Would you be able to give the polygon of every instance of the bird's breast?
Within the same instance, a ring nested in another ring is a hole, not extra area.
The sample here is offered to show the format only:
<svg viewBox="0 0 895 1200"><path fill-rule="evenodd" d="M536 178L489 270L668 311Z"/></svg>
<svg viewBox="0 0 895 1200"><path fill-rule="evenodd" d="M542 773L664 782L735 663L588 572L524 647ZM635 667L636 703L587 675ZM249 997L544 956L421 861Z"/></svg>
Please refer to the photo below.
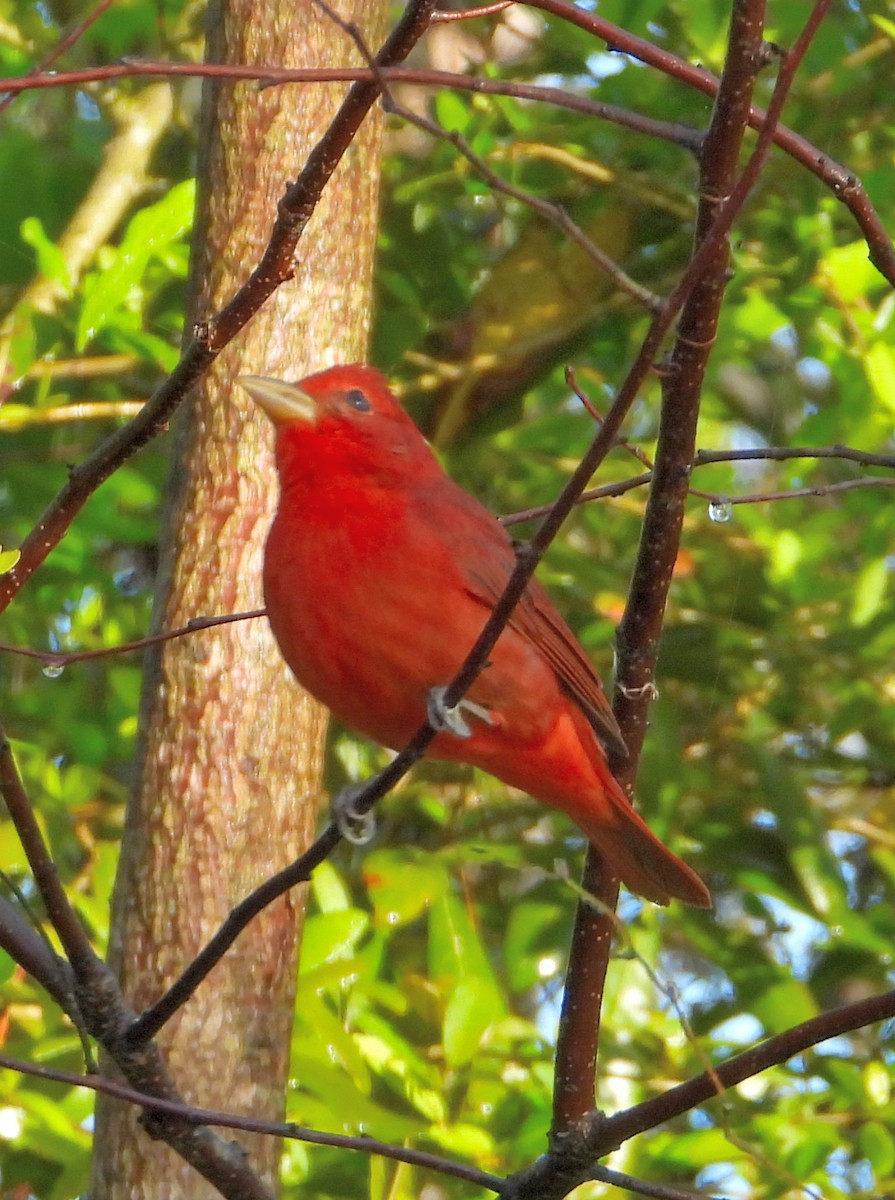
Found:
<svg viewBox="0 0 895 1200"><path fill-rule="evenodd" d="M362 509L345 499L337 512L323 516L309 505L300 515L279 514L269 534L264 571L265 600L271 625L284 657L300 683L347 725L395 750L404 746L425 718L428 691L451 681L483 628L491 610L471 595L457 554L397 504ZM527 742L544 735L546 716L557 690L556 678L534 645L509 629L501 638L469 696L495 715L492 728L473 717L474 738L454 748L448 734L437 739L446 756L474 761L479 736L491 746L496 737Z"/></svg>

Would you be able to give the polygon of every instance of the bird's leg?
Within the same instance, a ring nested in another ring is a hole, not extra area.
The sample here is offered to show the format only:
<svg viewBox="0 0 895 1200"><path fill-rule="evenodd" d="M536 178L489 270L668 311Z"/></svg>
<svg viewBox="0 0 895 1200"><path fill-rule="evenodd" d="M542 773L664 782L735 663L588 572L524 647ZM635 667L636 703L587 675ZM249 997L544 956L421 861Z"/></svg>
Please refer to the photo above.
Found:
<svg viewBox="0 0 895 1200"><path fill-rule="evenodd" d="M359 811L355 806L356 799L364 790L365 784L356 784L345 787L331 802L332 818L341 835L348 841L356 845L365 845L371 841L375 833L375 816L373 810Z"/></svg>
<svg viewBox="0 0 895 1200"><path fill-rule="evenodd" d="M427 694L427 714L429 722L438 732L450 732L462 739L470 738L473 732L463 715L464 711L483 720L488 726L493 726L496 722L490 711L485 707L465 698L453 707L447 707L443 701L447 687L433 687Z"/></svg>

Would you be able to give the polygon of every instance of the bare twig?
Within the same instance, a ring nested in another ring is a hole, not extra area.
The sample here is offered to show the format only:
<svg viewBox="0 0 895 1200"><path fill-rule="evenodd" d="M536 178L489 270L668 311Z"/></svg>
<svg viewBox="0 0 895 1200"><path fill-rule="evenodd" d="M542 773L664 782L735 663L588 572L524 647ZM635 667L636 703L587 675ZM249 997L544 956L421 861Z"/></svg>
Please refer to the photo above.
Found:
<svg viewBox="0 0 895 1200"><path fill-rule="evenodd" d="M782 149L822 181L851 212L867 242L871 261L878 271L895 287L895 246L870 201L863 186L853 173L775 119L769 123L774 126L773 141ZM527 0L530 5L592 32L612 49L629 55L711 96L716 96L721 82L714 74L692 64L606 20L595 13L566 0ZM762 130L768 127L771 110L751 107L748 120L753 129Z"/></svg>
<svg viewBox="0 0 895 1200"><path fill-rule="evenodd" d="M759 159L750 179L746 171L734 188L739 154L748 119L753 85L759 69L764 19L764 0L738 0L734 5L725 66L702 156L695 255L685 277L693 279L684 303L674 353L675 373L666 377L657 454L637 559L623 619L618 629L618 663L614 710L631 757L617 773L630 790L636 777L652 686L652 666L663 621L668 587L677 553L687 491L687 467L694 455L699 399L705 363L712 342L724 287L728 255L727 232L765 160ZM553 1142L565 1135L593 1105L602 1000L612 938L611 913L618 899L618 882L595 848L589 847L581 888L595 895L600 904L578 903L558 1037L553 1117Z"/></svg>
<svg viewBox="0 0 895 1200"><path fill-rule="evenodd" d="M354 67L299 69L217 64L182 64L130 59L126 63L21 79L0 79L0 89L16 91L63 86L75 86L94 81L135 76L166 77L203 77L238 80L255 80L264 85L339 82L368 82L376 78L388 84L407 83L429 88L452 88L484 95L498 95L547 103L610 121L648 136L656 137L696 151L701 143L701 134L691 127L658 120L555 87L507 82L454 72L396 67Z"/></svg>
<svg viewBox="0 0 895 1200"><path fill-rule="evenodd" d="M870 488L895 488L895 479L879 477L861 477L856 479L834 482L828 484L749 494L744 496L731 496L701 492L691 492L718 504L738 505L784 501L794 499L813 497L821 497Z"/></svg>
<svg viewBox="0 0 895 1200"><path fill-rule="evenodd" d="M591 1115L595 1136L594 1153L599 1157L620 1145L627 1139L684 1113L716 1096L718 1080L727 1089L773 1066L782 1064L811 1047L830 1038L844 1035L868 1025L895 1018L895 989L824 1013L775 1036L713 1068L713 1073L704 1073L659 1095L609 1118L595 1113Z"/></svg>
<svg viewBox="0 0 895 1200"><path fill-rule="evenodd" d="M446 87L482 94L504 95L524 99L539 100L608 120L641 133L698 150L702 135L689 127L657 121L611 105L606 105L554 88L499 81L451 72L379 67L379 75L389 83L403 82L431 88ZM370 68L323 68L304 71L258 67L241 67L210 64L175 64L134 60L105 67L0 80L0 91L12 91L77 85L91 81L132 76L205 76L222 78L263 80L274 83L339 82L372 79ZM820 180L848 208L867 241L873 266L895 286L895 247L857 176L803 137L781 125L774 130L774 142ZM531 0L532 4L595 33L609 44L713 97L718 89L717 77L563 0ZM754 129L762 129L768 113L756 107L751 110L749 122Z"/></svg>
<svg viewBox="0 0 895 1200"><path fill-rule="evenodd" d="M32 76L43 73L67 51L80 40L89 29L103 14L112 4L114 0L100 0L93 10L67 34L61 38L57 45L36 65L27 74ZM0 114L13 102L17 93L9 93L0 98Z"/></svg>
<svg viewBox="0 0 895 1200"><path fill-rule="evenodd" d="M696 467L714 463L749 461L784 461L794 459L836 459L852 461L865 466L877 466L895 469L895 454L888 455L868 452L838 444L824 447L762 447L722 451L698 450L692 465Z"/></svg>
<svg viewBox="0 0 895 1200"><path fill-rule="evenodd" d="M96 955L73 909L59 880L57 869L44 839L17 769L9 740L0 725L0 790L26 855L38 890L44 903L48 918L56 931L77 978L82 982L93 978L98 970L105 969Z"/></svg>
<svg viewBox="0 0 895 1200"><path fill-rule="evenodd" d="M596 1181L607 1183L616 1188L621 1188L655 1200L713 1200L712 1196L702 1190L698 1193L688 1190L684 1190L665 1184L651 1183L612 1169L600 1166L591 1169L590 1178Z"/></svg>
<svg viewBox="0 0 895 1200"><path fill-rule="evenodd" d="M141 650L147 647L220 625L266 616L266 608L214 617L194 617L184 626L144 637L130 642L91 650L64 653L21 647L0 643L0 652L6 652L36 659L49 667L65 667L74 663Z"/></svg>
<svg viewBox="0 0 895 1200"><path fill-rule="evenodd" d="M661 303L656 296L629 276L618 263L591 239L561 206L545 200L506 181L492 169L484 159L473 151L466 138L458 131L450 131L434 121L409 109L390 96L386 103L387 110L408 123L440 139L451 143L470 164L478 176L494 190L519 201L557 227L587 255L609 277L616 288L629 296L648 311L655 312Z"/></svg>
<svg viewBox="0 0 895 1200"><path fill-rule="evenodd" d="M505 11L516 3L516 0L495 0L497 2L466 10L453 10L435 11L432 20L433 24L459 21L494 15Z"/></svg>
<svg viewBox="0 0 895 1200"><path fill-rule="evenodd" d="M71 1012L74 1000L70 968L64 960L56 955L41 935L24 921L19 909L4 897L0 896L0 946L43 987L66 1012Z"/></svg>
<svg viewBox="0 0 895 1200"><path fill-rule="evenodd" d="M291 1122L276 1123L215 1110L205 1109L145 1093L102 1075L80 1075L19 1060L0 1054L0 1068L52 1082L91 1089L146 1109L150 1113L163 1114L192 1125L221 1127L356 1151L426 1168L498 1192L503 1182L501 1178L423 1151L394 1146L371 1137L343 1135L314 1130Z"/></svg>

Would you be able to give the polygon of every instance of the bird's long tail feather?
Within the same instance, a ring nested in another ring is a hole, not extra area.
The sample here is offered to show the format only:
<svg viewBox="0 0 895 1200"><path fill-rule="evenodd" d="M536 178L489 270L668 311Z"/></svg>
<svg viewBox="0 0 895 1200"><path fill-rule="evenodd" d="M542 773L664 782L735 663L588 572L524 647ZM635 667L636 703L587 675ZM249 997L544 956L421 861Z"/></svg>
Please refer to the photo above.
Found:
<svg viewBox="0 0 895 1200"><path fill-rule="evenodd" d="M610 870L633 892L661 905L667 905L671 899L678 899L697 907L708 908L712 906L711 896L705 884L695 871L673 853L650 829L631 805L621 788L608 772L602 781L606 798L610 801L612 819L608 820L603 816L592 824L578 815L578 821L588 838L603 855Z"/></svg>

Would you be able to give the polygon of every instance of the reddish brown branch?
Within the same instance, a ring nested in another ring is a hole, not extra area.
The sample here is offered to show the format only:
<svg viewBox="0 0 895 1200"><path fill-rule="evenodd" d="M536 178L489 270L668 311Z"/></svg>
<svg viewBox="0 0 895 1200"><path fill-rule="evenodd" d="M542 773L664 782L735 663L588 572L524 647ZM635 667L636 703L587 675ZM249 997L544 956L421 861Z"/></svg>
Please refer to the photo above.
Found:
<svg viewBox="0 0 895 1200"><path fill-rule="evenodd" d="M4 897L0 896L0 946L54 998L64 1011L71 1013L74 1005L74 997L70 970L67 963L55 954L39 932L26 923L20 911Z"/></svg>
<svg viewBox="0 0 895 1200"><path fill-rule="evenodd" d="M309 83L369 82L375 79L384 84L405 83L428 88L450 88L486 95L496 95L547 103L607 120L638 132L696 150L702 142L700 132L688 126L653 119L620 107L606 104L553 87L495 80L478 76L436 70L398 67L350 67L293 69L276 67L154 62L143 60L130 60L114 65L28 77L0 79L0 88L14 92L63 86L78 86L84 83L131 77L203 77L233 80L254 80L266 86Z"/></svg>
<svg viewBox="0 0 895 1200"><path fill-rule="evenodd" d="M57 933L76 976L81 982L93 978L98 970L104 970L59 880L58 871L43 837L17 768L10 743L0 725L0 791L26 855L36 886L44 904L48 919Z"/></svg>
<svg viewBox="0 0 895 1200"><path fill-rule="evenodd" d="M732 196L740 148L748 122L753 87L760 66L765 0L739 0L734 6L725 65L701 161L696 251L687 275L692 282L684 302L673 359L674 369L666 377L656 463L632 582L618 636L618 676L614 709L631 757L617 774L631 791L642 747L655 655L664 616L667 593L678 549L688 485L688 467L693 458L702 379L723 295L728 257L727 232L749 189L741 186ZM573 934L558 1038L553 1117L554 1141L572 1128L593 1105L602 1001L619 889L608 864L590 847L581 886L601 902L595 907L581 900Z"/></svg>
<svg viewBox="0 0 895 1200"><path fill-rule="evenodd" d="M698 150L701 134L689 127L659 121L610 105L606 105L553 88L503 82L447 72L402 68L378 69L377 73L386 83L403 82L431 88L445 87L546 102L605 119L650 136L662 138ZM265 80L272 83L339 82L373 79L370 68L326 68L303 70L131 61L100 68L0 80L1 91L16 92L29 89L79 85L87 82L133 76L205 76L221 78ZM895 248L863 186L853 173L798 134L783 126L775 126L774 142L821 181L848 208L867 241L871 260L878 271L895 287ZM563 0L532 0L533 5L587 29L617 48L713 97L717 92L718 80L715 76ZM751 110L749 122L754 129L762 129L768 113L757 107Z"/></svg>
<svg viewBox="0 0 895 1200"><path fill-rule="evenodd" d="M850 461L866 466L877 466L895 469L895 455L873 453L837 444L823 447L761 447L724 451L698 450L693 463L694 467L715 463L749 461L783 461L795 459L836 459Z"/></svg>
<svg viewBox="0 0 895 1200"><path fill-rule="evenodd" d="M142 1108L151 1113L162 1114L192 1125L218 1127L358 1151L425 1168L498 1192L503 1183L501 1178L426 1152L391 1145L368 1136L352 1136L323 1132L292 1123L276 1123L215 1110L199 1108L182 1102L162 1098L145 1093L102 1075L92 1074L80 1075L19 1060L0 1054L0 1068L48 1081L100 1092Z"/></svg>
<svg viewBox="0 0 895 1200"><path fill-rule="evenodd" d="M855 1031L868 1025L895 1017L895 990L850 1004L811 1019L744 1052L681 1085L608 1118L598 1111L591 1111L569 1136L569 1146L555 1150L509 1179L500 1200L561 1200L574 1186L600 1176L594 1173L593 1162L614 1150L632 1137L655 1128L718 1096L718 1084L730 1088L774 1066L778 1066L820 1042Z"/></svg>
<svg viewBox="0 0 895 1200"><path fill-rule="evenodd" d="M809 1048L832 1037L842 1036L868 1025L895 1017L895 989L833 1010L810 1019L774 1037L690 1080L610 1118L592 1113L594 1139L592 1145L595 1156L602 1156L636 1134L653 1129L718 1095L717 1080L727 1089L774 1066L780 1065Z"/></svg>
<svg viewBox="0 0 895 1200"><path fill-rule="evenodd" d="M194 617L184 626L113 646L83 651L64 653L21 647L0 643L0 651L37 659L45 665L53 667L65 667L71 664L134 651L220 625L266 616L266 608L214 617Z"/></svg>
<svg viewBox="0 0 895 1200"><path fill-rule="evenodd" d="M92 11L66 35L62 37L57 45L36 65L29 71L25 78L41 75L68 50L75 45L112 4L114 0L101 0ZM18 93L14 92L9 92L0 99L0 114L13 102Z"/></svg>
<svg viewBox="0 0 895 1200"><path fill-rule="evenodd" d="M803 137L775 121L773 141L782 149L821 180L851 212L867 241L871 263L895 287L895 247L861 183L851 171L820 151ZM710 96L716 96L720 85L719 77L668 52L589 11L566 0L527 0L530 5L576 25L600 38L610 49L624 53ZM756 130L766 129L771 111L752 106L748 118L749 125Z"/></svg>
<svg viewBox="0 0 895 1200"><path fill-rule="evenodd" d="M433 14L432 23L440 23L461 21L498 14L513 6L517 0L495 0L497 2L466 10L454 10L438 11Z"/></svg>

